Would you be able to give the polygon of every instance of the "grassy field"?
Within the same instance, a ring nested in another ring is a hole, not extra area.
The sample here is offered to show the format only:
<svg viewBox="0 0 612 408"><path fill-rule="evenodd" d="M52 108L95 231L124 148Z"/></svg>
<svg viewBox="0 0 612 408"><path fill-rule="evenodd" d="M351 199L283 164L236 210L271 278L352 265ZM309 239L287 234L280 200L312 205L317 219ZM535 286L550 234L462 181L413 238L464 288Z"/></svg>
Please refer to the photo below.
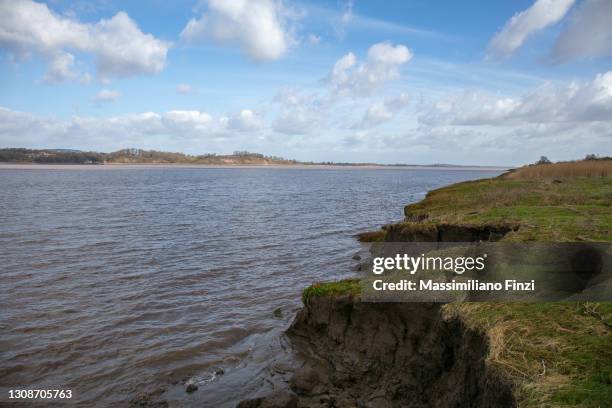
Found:
<svg viewBox="0 0 612 408"><path fill-rule="evenodd" d="M424 200L405 207L406 219L417 219L422 221L414 224L426 226L430 223L445 223L467 225L494 224L506 223L520 225L519 229L508 234L504 239L514 241L546 241L551 242L584 241L612 241L612 215L612 178L599 176L591 177L570 177L559 179L519 179L522 169L498 178L459 183L430 192ZM612 160L606 165L612 169Z"/></svg>
<svg viewBox="0 0 612 408"><path fill-rule="evenodd" d="M557 302L553 303L458 303L444 305L444 314L461 318L470 327L486 335L490 343L489 364L498 367L515 382L519 404L524 407L612 407L612 302L600 303ZM612 179L609 175L612 168L612 161L598 161L594 167L591 162L564 163L525 167L497 178L456 184L430 192L423 201L405 207L406 220L402 223L411 228L421 228L442 223L468 225L511 223L520 227L501 238L507 241L539 241L560 242L583 241L612 241ZM304 297L334 295L347 292L359 296L359 280L349 280L340 282L318 283L304 290Z"/></svg>

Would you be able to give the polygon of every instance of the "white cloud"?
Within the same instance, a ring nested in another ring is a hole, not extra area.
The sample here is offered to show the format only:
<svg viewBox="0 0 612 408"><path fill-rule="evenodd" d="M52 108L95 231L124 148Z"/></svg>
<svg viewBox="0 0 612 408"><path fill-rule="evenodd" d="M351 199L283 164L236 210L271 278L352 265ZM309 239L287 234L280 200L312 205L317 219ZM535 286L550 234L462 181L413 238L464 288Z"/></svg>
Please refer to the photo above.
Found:
<svg viewBox="0 0 612 408"><path fill-rule="evenodd" d="M311 33L308 37L308 43L311 45L316 45L320 44L321 40L321 37L317 35Z"/></svg>
<svg viewBox="0 0 612 408"><path fill-rule="evenodd" d="M132 146L151 146L158 149L170 145L179 140L212 142L217 138L231 136L231 133L226 130L222 122L206 112L174 110L162 113L146 112L104 118L75 116L65 120L16 111L0 107L0 146L20 146L45 148L54 147L68 147L95 150L111 150ZM187 149L190 144L185 144L180 148Z"/></svg>
<svg viewBox="0 0 612 408"><path fill-rule="evenodd" d="M200 19L191 19L181 33L181 38L188 41L211 40L222 43L230 43L237 44L252 58L259 60L274 60L280 58L287 50L289 45L292 41L290 32L285 26L283 8L280 2L269 0L234 0L230 1L218 0L208 0L208 11Z"/></svg>
<svg viewBox="0 0 612 408"><path fill-rule="evenodd" d="M365 107L353 96L368 96L373 94L387 82L399 77L399 67L411 59L412 55L406 46L383 42L370 46L366 60L360 63L355 55L351 52L345 55L336 62L325 80L330 85L324 92L307 94L292 88L282 88L273 100L279 105L279 110L272 124L272 129L277 132L289 135L301 135L312 134L316 129L336 127L340 129L373 127L389 119L406 105L407 97L403 94L395 98L390 98L371 106L361 119L355 117L355 113L361 111Z"/></svg>
<svg viewBox="0 0 612 408"><path fill-rule="evenodd" d="M320 96L316 94L307 94L301 93L293 88L283 88L277 94L274 99L275 103L279 104L280 111L272 125L272 129L277 132L289 135L306 135L324 126L329 114L330 103L329 99Z"/></svg>
<svg viewBox="0 0 612 408"><path fill-rule="evenodd" d="M612 70L595 76L586 81L562 83L548 83L520 96L503 96L481 92L470 92L444 97L422 106L416 105L414 115L403 115L400 126L398 119L383 127L376 128L376 124L395 119L392 110L384 101L369 106L360 123L339 134L340 138L336 143L341 143L355 155L364 154L367 160L379 153L386 161L396 157L399 161L422 160L437 162L504 164L516 164L532 162L544 154L556 160L576 159L592 152L604 155L612 155Z"/></svg>
<svg viewBox="0 0 612 408"><path fill-rule="evenodd" d="M358 131L344 138L344 147L351 150L354 154L362 153L365 160L371 161L377 154L388 162L440 163L506 165L516 165L534 162L541 155L546 155L555 160L572 160L593 152L603 155L611 155L612 128L607 124L602 122L577 123L524 124L513 126L430 126L424 125L399 129L393 132Z"/></svg>
<svg viewBox="0 0 612 408"><path fill-rule="evenodd" d="M369 107L365 113L360 125L362 127L368 128L373 127L390 120L394 117L394 115L406 106L408 102L408 98L406 94L403 93L398 96L375 103Z"/></svg>
<svg viewBox="0 0 612 408"><path fill-rule="evenodd" d="M317 112L301 105L292 109L282 111L273 124L273 129L277 132L292 135L304 135L310 133L317 128L321 118Z"/></svg>
<svg viewBox="0 0 612 408"><path fill-rule="evenodd" d="M229 117L227 123L229 129L240 131L245 131L243 132L258 130L263 127L263 123L261 119L257 113L252 110L248 109L244 109L236 114Z"/></svg>
<svg viewBox="0 0 612 408"><path fill-rule="evenodd" d="M400 45L395 46L388 42L375 44L368 49L368 63L373 65L384 64L382 65L388 64L392 66L397 66L406 63L412 58L412 54L407 47Z"/></svg>
<svg viewBox="0 0 612 408"><path fill-rule="evenodd" d="M115 90L103 89L98 92L93 98L94 102L102 103L107 102L113 102L117 100L121 95L120 91Z"/></svg>
<svg viewBox="0 0 612 408"><path fill-rule="evenodd" d="M46 82L53 83L62 82L65 80L71 80L77 77L78 73L74 69L74 57L72 54L65 52L58 52L53 58L49 65L46 73L43 79Z"/></svg>
<svg viewBox="0 0 612 408"><path fill-rule="evenodd" d="M344 5L344 10L341 16L341 22L344 26L348 24L352 21L354 16L353 12L353 8L354 4L353 0L348 0Z"/></svg>
<svg viewBox="0 0 612 408"><path fill-rule="evenodd" d="M331 84L338 86L349 82L350 76L350 69L357 63L357 59L355 55L350 51L349 53L340 58L334 65L331 72L329 76L329 80Z"/></svg>
<svg viewBox="0 0 612 408"><path fill-rule="evenodd" d="M171 135L187 135L191 132L195 135L205 135L213 133L213 129L216 132L221 132L222 130L218 123L216 123L211 115L205 112L197 111L190 111L172 110L161 115L161 122L160 127L164 133Z"/></svg>
<svg viewBox="0 0 612 408"><path fill-rule="evenodd" d="M501 31L497 33L489 43L488 54L489 57L499 57L503 58L512 55L526 40L532 34L560 21L566 14L576 0L536 0L532 6L525 10L514 15L505 25Z"/></svg>
<svg viewBox="0 0 612 408"><path fill-rule="evenodd" d="M152 34L144 34L125 12L120 12L110 19L103 19L95 23L85 23L54 13L44 4L28 0L0 1L0 47L6 48L9 52L21 59L37 54L49 60L50 64L44 80L57 81L76 78L77 74L74 70L74 55L68 51L76 51L90 54L94 56L98 76L102 79L157 73L164 69L166 62L166 55L170 44L155 38Z"/></svg>
<svg viewBox="0 0 612 408"><path fill-rule="evenodd" d="M369 49L366 61L358 64L356 56L352 53L347 54L337 61L327 79L335 92L343 94L368 95L388 81L395 79L399 76L399 68L406 63L412 58L412 53L405 45L394 45L388 42L383 42L372 45Z"/></svg>
<svg viewBox="0 0 612 408"><path fill-rule="evenodd" d="M353 8L354 4L353 0L346 0L342 6L342 12L339 17L339 21L336 21L334 25L334 29L337 37L341 39L345 36L347 28L354 19Z"/></svg>
<svg viewBox="0 0 612 408"><path fill-rule="evenodd" d="M371 124L373 125L381 123L392 118L393 114L386 106L383 101L383 103L377 103L370 106L366 112L363 122L366 124Z"/></svg>
<svg viewBox="0 0 612 408"><path fill-rule="evenodd" d="M164 117L172 123L179 124L188 124L196 127L208 126L212 121L212 116L208 113L197 111L186 111L174 110L166 113Z"/></svg>
<svg viewBox="0 0 612 408"><path fill-rule="evenodd" d="M183 83L179 84L178 84L176 88L177 93L182 94L188 94L194 91L193 87L189 84Z"/></svg>
<svg viewBox="0 0 612 408"><path fill-rule="evenodd" d="M79 81L81 85L86 85L90 83L92 79L92 78L91 74L87 73L86 73L82 75Z"/></svg>
<svg viewBox="0 0 612 408"><path fill-rule="evenodd" d="M553 50L553 58L559 61L566 61L573 58L582 57L603 57L612 55L612 1L608 0L586 0L582 3L570 15L568 24L564 31L559 35Z"/></svg>
<svg viewBox="0 0 612 408"><path fill-rule="evenodd" d="M165 68L167 52L170 44L157 39L150 34L143 34L134 21L124 12L119 12L109 20L102 20L93 26L91 30L91 40L90 51L96 55L99 72L104 76L124 77L139 74L147 74L158 73Z"/></svg>
<svg viewBox="0 0 612 408"><path fill-rule="evenodd" d="M473 126L487 125L498 126L517 125L530 123L537 124L575 122L612 121L612 71L597 75L590 81L581 83L573 82L563 86L547 84L536 89L523 97L500 97L477 92L467 92L461 95L456 95L439 101L424 111L419 120L423 123L430 125L450 125Z"/></svg>
<svg viewBox="0 0 612 408"><path fill-rule="evenodd" d="M274 99L274 101L287 106L292 106L300 104L311 98L308 98L299 93L296 89L288 87L280 89Z"/></svg>

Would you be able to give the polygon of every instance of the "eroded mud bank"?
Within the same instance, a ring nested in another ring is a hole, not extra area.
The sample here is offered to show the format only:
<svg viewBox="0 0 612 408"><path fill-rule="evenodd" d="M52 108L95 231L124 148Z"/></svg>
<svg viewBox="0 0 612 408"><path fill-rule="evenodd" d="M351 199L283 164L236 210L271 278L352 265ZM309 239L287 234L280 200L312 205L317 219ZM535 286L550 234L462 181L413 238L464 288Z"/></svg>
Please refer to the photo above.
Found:
<svg viewBox="0 0 612 408"><path fill-rule="evenodd" d="M295 372L289 383L289 389L266 398L244 401L239 407L492 407L515 407L511 385L487 365L488 343L484 336L467 329L459 319L444 316L440 304L366 303L351 295L335 296L313 296L307 299L304 307L297 315L287 333L296 346L310 356L304 366Z"/></svg>

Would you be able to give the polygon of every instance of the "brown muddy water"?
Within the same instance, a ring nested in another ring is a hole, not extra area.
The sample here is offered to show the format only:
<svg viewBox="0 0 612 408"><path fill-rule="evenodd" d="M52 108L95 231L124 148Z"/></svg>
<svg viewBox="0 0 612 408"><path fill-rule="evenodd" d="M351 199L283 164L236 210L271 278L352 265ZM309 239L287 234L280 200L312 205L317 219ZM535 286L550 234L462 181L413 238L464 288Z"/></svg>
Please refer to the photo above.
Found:
<svg viewBox="0 0 612 408"><path fill-rule="evenodd" d="M122 406L140 392L159 392L173 406L233 406L267 385L263 371L269 360L290 349L282 334L299 307L301 288L313 282L351 276L352 256L362 248L352 235L402 218L403 205L423 198L428 190L464 180L496 176L500 171L383 169L239 169L139 168L103 170L0 169L0 387L4 404L8 388L60 388L73 390L73 406ZM184 391L186 381L196 382L200 390L189 395Z"/></svg>

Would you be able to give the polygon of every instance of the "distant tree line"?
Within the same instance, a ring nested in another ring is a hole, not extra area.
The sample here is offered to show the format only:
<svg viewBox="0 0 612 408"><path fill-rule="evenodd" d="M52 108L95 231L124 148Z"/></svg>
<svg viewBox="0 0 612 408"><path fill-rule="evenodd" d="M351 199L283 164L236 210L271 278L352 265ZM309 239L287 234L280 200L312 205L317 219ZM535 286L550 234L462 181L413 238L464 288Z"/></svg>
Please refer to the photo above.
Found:
<svg viewBox="0 0 612 408"><path fill-rule="evenodd" d="M22 148L8 148L6 149L0 149L0 162L24 162L47 163L63 163L86 164L96 164L104 162L104 154L93 152L67 151L65 150L34 150Z"/></svg>
<svg viewBox="0 0 612 408"><path fill-rule="evenodd" d="M287 161L287 159L278 156L270 155L265 155L260 153L250 152L245 150L241 151L242 150L237 150L233 152L233 156L244 157L258 158L271 160L276 161Z"/></svg>
<svg viewBox="0 0 612 408"><path fill-rule="evenodd" d="M219 155L212 153L194 156L181 153L138 149L132 148L119 150L111 153L89 152L61 149L45 149L5 148L0 150L0 162L75 164L133 163L157 163L208 164L243 163L282 163L289 164L298 162L275 156L266 156L262 154L245 151L236 151L231 155Z"/></svg>

